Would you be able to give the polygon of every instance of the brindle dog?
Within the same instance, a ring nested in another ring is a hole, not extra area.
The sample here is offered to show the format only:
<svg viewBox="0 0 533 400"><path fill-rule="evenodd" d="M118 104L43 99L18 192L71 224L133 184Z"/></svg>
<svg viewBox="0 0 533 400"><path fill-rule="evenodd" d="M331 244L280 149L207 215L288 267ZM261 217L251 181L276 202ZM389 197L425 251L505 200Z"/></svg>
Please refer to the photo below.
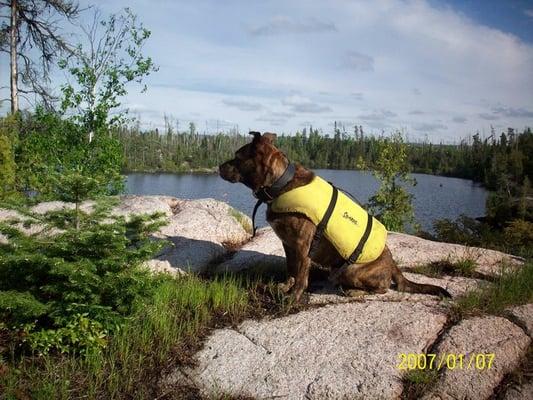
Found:
<svg viewBox="0 0 533 400"><path fill-rule="evenodd" d="M313 253L313 260L308 256L311 244L317 227L305 215L297 213L274 213L267 202L267 220L282 242L286 255L288 280L279 286L286 293L291 293L297 302L308 286L309 272L312 261L322 266L332 268L331 279L345 288L353 288L375 293L384 293L395 282L397 290L405 292L433 294L450 297L449 293L441 287L411 282L404 277L393 259L390 250L386 247L378 259L365 264L343 265L344 261L332 244L323 236ZM270 188L288 168L289 160L273 143L277 135L272 133L249 132L254 135L253 141L236 151L235 158L226 162L219 166L220 177L232 183L241 182L256 193L263 188ZM294 177L281 189L280 194L311 182L315 173L296 163Z"/></svg>

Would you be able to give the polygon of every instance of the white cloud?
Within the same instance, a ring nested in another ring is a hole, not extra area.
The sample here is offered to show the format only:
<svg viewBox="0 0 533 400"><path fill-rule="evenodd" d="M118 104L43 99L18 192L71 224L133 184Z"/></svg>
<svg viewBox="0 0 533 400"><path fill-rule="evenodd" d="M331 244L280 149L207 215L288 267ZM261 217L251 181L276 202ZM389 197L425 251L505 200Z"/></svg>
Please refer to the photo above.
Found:
<svg viewBox="0 0 533 400"><path fill-rule="evenodd" d="M378 110L368 114L359 115L358 118L364 121L373 121L384 120L388 120L397 116L397 114L389 110L387 110L381 109L383 110Z"/></svg>
<svg viewBox="0 0 533 400"><path fill-rule="evenodd" d="M417 131L418 131L426 133L430 133L438 131L446 130L447 126L443 124L439 123L419 123L421 124L416 124L412 127Z"/></svg>
<svg viewBox="0 0 533 400"><path fill-rule="evenodd" d="M374 71L374 59L367 55L354 51L350 51L345 54L343 66L350 69L358 71Z"/></svg>
<svg viewBox="0 0 533 400"><path fill-rule="evenodd" d="M263 109L263 106L259 103L251 101L240 100L228 99L223 99L222 103L230 107L234 107L242 111L259 111Z"/></svg>
<svg viewBox="0 0 533 400"><path fill-rule="evenodd" d="M315 18L310 18L306 20L296 20L288 16L275 16L268 21L268 23L249 28L249 32L253 35L257 36L268 35L295 34L303 34L327 32L337 31L334 23L321 21Z"/></svg>
<svg viewBox="0 0 533 400"><path fill-rule="evenodd" d="M494 114L486 113L479 113L478 116L483 119L489 121L499 120L499 116L493 113Z"/></svg>
<svg viewBox="0 0 533 400"><path fill-rule="evenodd" d="M455 116L451 119L452 121L453 122L462 124L466 122L467 122L467 118L466 118L462 116Z"/></svg>
<svg viewBox="0 0 533 400"><path fill-rule="evenodd" d="M312 101L308 98L297 95L292 95L287 97L282 100L282 104L290 107L290 110L295 113L322 113L330 111L332 109L328 106L321 105Z"/></svg>
<svg viewBox="0 0 533 400"><path fill-rule="evenodd" d="M505 117L516 118L514 117L522 118L520 117L529 118L533 118L533 111L524 109L525 108L518 108L498 106L493 108L493 113L498 114Z"/></svg>

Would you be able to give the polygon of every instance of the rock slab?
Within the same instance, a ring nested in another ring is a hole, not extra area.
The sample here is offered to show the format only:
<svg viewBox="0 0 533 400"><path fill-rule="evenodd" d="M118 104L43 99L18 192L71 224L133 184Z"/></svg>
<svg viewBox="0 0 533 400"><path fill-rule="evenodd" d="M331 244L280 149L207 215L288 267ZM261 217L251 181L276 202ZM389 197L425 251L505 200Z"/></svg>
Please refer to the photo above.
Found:
<svg viewBox="0 0 533 400"><path fill-rule="evenodd" d="M503 398L503 400L529 400L533 399L533 382L529 382L522 385L508 389Z"/></svg>
<svg viewBox="0 0 533 400"><path fill-rule="evenodd" d="M512 307L507 310L507 314L512 321L523 328L528 335L533 338L533 304L525 304L518 306Z"/></svg>
<svg viewBox="0 0 533 400"><path fill-rule="evenodd" d="M502 269L502 264L509 266L518 266L524 262L521 258L509 255L498 251L447 243L433 241L406 234L393 232L389 232L387 243L395 260L401 268L412 268L417 266L440 261L445 261L456 262L461 260L470 259L476 263L476 272L484 276L491 277L499 275Z"/></svg>
<svg viewBox="0 0 533 400"><path fill-rule="evenodd" d="M334 305L306 311L279 319L258 321L246 321L235 329L220 329L209 337L204 347L197 355L198 366L175 372L169 381L193 384L207 397L230 396L248 396L253 398L316 399L398 399L402 391L402 371L398 370L399 353L423 353L437 337L446 322L446 316L428 306L403 302L369 302Z"/></svg>
<svg viewBox="0 0 533 400"><path fill-rule="evenodd" d="M505 375L514 370L518 365L526 352L531 340L519 327L504 318L491 316L464 320L450 329L445 335L435 351L436 355L449 354L455 355L464 354L465 360L462 368L449 369L443 368L437 383L422 399L454 400L456 399L471 400L487 399ZM480 354L495 354L491 368L476 368L475 359L471 365L468 357Z"/></svg>
<svg viewBox="0 0 533 400"><path fill-rule="evenodd" d="M190 200L182 201L174 208L175 212L169 219L169 223L160 229L157 236L171 241L172 245L167 248L156 259L167 263L173 268L178 268L187 272L205 272L213 262L228 253L227 247L233 247L239 245L248 240L250 236L243 227L231 214L231 207L225 203L210 199L203 199L199 200Z"/></svg>

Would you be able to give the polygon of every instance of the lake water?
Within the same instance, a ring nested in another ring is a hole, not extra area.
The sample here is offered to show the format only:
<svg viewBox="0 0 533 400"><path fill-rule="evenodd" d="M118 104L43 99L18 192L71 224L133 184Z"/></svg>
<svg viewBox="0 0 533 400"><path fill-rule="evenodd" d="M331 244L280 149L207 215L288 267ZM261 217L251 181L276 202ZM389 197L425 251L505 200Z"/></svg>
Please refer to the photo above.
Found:
<svg viewBox="0 0 533 400"><path fill-rule="evenodd" d="M463 214L472 217L484 216L487 191L479 185L468 180L421 174L412 174L417 182L416 186L408 188L414 197L415 218L424 230L432 231L432 222L437 219L447 218L454 219ZM249 189L241 184L232 184L223 180L217 175L150 173L132 173L127 175L127 192L131 194L148 195L168 195L187 199L212 198L227 202L237 209L251 216L256 200ZM353 194L362 203L366 203L368 199L378 188L378 183L370 172L360 171L334 170L314 170L318 175ZM265 216L266 205L258 211L256 225L261 226L266 225Z"/></svg>

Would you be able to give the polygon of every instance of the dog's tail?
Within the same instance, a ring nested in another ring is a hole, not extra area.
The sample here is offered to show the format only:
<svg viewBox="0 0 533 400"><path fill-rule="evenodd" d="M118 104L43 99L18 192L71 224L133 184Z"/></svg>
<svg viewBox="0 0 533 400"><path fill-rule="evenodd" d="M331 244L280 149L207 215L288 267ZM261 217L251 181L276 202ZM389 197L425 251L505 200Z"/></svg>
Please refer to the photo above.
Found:
<svg viewBox="0 0 533 400"><path fill-rule="evenodd" d="M393 265L392 270L392 280L396 283L398 291L412 293L417 293L428 294L451 298L450 293L445 289L439 286L432 285L428 284L421 284L410 281L406 278L403 275L399 268L395 265Z"/></svg>

